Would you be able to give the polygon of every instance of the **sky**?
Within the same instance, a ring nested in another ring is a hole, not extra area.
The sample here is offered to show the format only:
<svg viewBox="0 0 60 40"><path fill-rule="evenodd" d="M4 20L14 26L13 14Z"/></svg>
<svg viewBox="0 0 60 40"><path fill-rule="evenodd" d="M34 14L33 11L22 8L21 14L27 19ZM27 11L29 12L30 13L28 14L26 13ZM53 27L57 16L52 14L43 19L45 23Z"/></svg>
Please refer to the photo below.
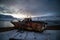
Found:
<svg viewBox="0 0 60 40"><path fill-rule="evenodd" d="M60 16L60 4L59 6L60 2L59 0L0 0L0 14L9 15L11 15L15 17L26 17L28 15L29 16L33 16L33 17L37 16L41 17L42 16Z"/></svg>
<svg viewBox="0 0 60 40"><path fill-rule="evenodd" d="M31 16L32 17L36 17L34 20L38 17L42 20L46 20L50 23L47 24L51 25L49 24L54 25L52 24L56 25L56 24L60 25L60 1L58 0L0 0L0 14L6 15L10 15L16 18L26 18L27 16L30 17Z"/></svg>

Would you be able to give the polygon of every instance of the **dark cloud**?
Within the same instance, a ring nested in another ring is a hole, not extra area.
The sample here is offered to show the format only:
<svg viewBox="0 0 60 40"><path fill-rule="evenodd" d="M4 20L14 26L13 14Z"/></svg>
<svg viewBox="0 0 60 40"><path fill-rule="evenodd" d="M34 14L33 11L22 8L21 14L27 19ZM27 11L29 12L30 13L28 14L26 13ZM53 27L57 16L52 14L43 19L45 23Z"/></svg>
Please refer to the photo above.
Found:
<svg viewBox="0 0 60 40"><path fill-rule="evenodd" d="M14 12L9 9L10 8L2 7L0 6L0 12L3 13L12 13Z"/></svg>
<svg viewBox="0 0 60 40"><path fill-rule="evenodd" d="M60 18L59 20L60 16L60 0L0 0L0 12L4 13L8 13L13 14L11 13L16 13L21 12L19 13L25 14L37 16L39 16L40 19L43 20L47 20L49 25L51 24L52 26L55 22L56 24L54 25L59 24L60 25L59 21L60 23ZM56 22L57 20L59 22ZM49 22L50 19L50 24ZM52 19L52 23L51 21ZM55 19L56 21L54 21ZM19 14L19 16L20 16L20 15ZM56 16L57 16L57 17L56 18ZM37 18L38 18L39 17L37 17ZM42 18L41 19L41 17L42 17ZM35 20L35 19L34 18L34 20Z"/></svg>
<svg viewBox="0 0 60 40"><path fill-rule="evenodd" d="M3 11L5 9L1 7L0 6L0 11Z"/></svg>
<svg viewBox="0 0 60 40"><path fill-rule="evenodd" d="M29 14L30 13L31 15L41 15L41 14L47 14L48 13L52 14L53 13L54 14L60 15L59 13L60 13L60 5L59 5L60 3L59 0L0 0L0 4L2 4L2 5L6 5L6 7L8 6L8 7L11 7L11 8L14 7L20 10L19 11L23 12L23 13ZM11 6L13 6L11 7Z"/></svg>

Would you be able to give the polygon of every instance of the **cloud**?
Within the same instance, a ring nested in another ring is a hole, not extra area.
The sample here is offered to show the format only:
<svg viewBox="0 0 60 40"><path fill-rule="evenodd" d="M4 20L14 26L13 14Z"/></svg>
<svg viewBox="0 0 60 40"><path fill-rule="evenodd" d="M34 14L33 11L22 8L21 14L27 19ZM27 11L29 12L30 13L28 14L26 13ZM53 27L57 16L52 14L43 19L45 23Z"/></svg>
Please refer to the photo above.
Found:
<svg viewBox="0 0 60 40"><path fill-rule="evenodd" d="M31 15L36 17L43 17L42 19L44 20L45 19L49 21L50 20L51 21L52 19L53 21L56 20L57 21L57 20L60 20L60 19L59 19L60 17L56 17L56 16L60 16L60 0L0 0L0 15L2 13L7 15L17 16L17 17L20 16L19 14L22 14L25 15L25 14L30 16ZM52 18L52 16L55 18ZM17 13L18 15L16 15ZM46 18L43 18L46 17ZM53 20L53 19L55 19ZM13 14L13 15L12 14ZM14 15L15 14L15 15ZM48 17L48 18L47 18ZM35 19L34 19L35 20ZM51 20L50 19L51 19ZM60 22L60 21L59 22ZM51 24L52 24L52 23ZM60 23L59 24L60 24Z"/></svg>
<svg viewBox="0 0 60 40"><path fill-rule="evenodd" d="M5 13L11 14L15 12L14 10L9 7L8 7L4 5L0 5L0 15L2 13L6 14Z"/></svg>
<svg viewBox="0 0 60 40"><path fill-rule="evenodd" d="M0 12L5 13L11 13L9 10L4 7L0 7Z"/></svg>
<svg viewBox="0 0 60 40"><path fill-rule="evenodd" d="M12 13L10 12L14 13L17 12L21 12L22 14L35 15L43 15L48 13L52 14L52 12L55 16L55 14L60 15L59 13L60 11L59 12L60 9L59 4L59 0L0 0L0 5L4 5L8 8L9 12L8 10L7 13ZM2 9L1 8L1 10L2 10Z"/></svg>

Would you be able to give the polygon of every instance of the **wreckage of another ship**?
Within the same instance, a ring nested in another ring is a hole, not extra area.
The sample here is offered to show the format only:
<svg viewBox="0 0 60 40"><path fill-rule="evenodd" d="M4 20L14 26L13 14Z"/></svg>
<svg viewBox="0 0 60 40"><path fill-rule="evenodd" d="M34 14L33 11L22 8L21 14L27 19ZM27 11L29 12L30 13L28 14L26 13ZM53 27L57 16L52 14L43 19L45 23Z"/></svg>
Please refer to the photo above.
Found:
<svg viewBox="0 0 60 40"><path fill-rule="evenodd" d="M42 21L33 21L32 18L25 18L21 21L15 22L11 21L11 22L15 27L16 29L23 30L34 31L39 32L43 32L47 27L47 23L46 23Z"/></svg>

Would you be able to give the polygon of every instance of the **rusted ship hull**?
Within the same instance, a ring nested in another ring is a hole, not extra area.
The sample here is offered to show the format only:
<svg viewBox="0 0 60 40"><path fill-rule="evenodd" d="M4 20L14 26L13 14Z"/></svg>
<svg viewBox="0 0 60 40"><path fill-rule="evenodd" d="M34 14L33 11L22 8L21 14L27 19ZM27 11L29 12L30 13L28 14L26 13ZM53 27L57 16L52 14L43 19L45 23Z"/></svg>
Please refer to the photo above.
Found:
<svg viewBox="0 0 60 40"><path fill-rule="evenodd" d="M32 30L41 32L46 29L47 25L46 23L39 21L33 21L29 18L24 19L23 21L15 22L10 22L15 25L15 28L21 29L25 30L23 29L28 30Z"/></svg>
<svg viewBox="0 0 60 40"><path fill-rule="evenodd" d="M24 30L30 30L31 31L32 30L41 32L46 29L47 26L44 24L31 22L30 23L22 24L19 22L13 22L11 23L15 25L15 28L20 29L24 29L22 30L26 29Z"/></svg>

